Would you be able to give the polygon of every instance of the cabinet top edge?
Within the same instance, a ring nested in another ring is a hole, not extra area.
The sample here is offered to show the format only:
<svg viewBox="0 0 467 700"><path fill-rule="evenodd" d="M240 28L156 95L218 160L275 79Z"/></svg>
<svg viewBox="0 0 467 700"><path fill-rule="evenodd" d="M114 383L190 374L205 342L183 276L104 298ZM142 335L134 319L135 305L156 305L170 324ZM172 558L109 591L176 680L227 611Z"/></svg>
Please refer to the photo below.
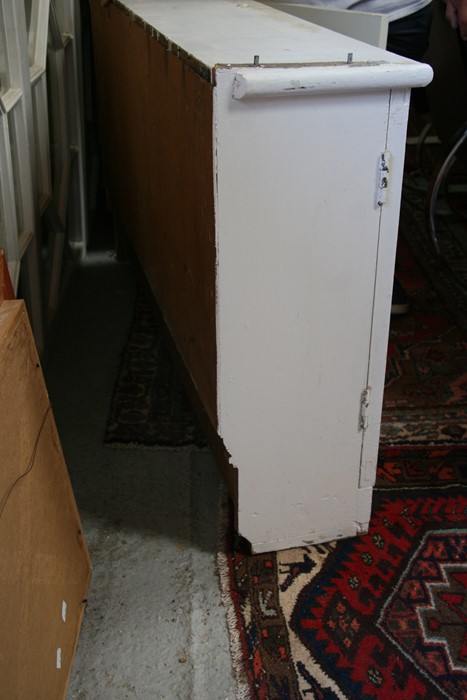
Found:
<svg viewBox="0 0 467 700"><path fill-rule="evenodd" d="M352 38L345 36L272 8L259 2L238 2L234 0L175 0L169 3L165 0L110 0L113 4L128 14L131 19L143 27L147 33L165 46L167 50L176 55L187 65L209 82L215 82L215 71L221 68L253 66L256 59L264 67L278 67L317 66L329 64L340 64L346 62L350 53L354 63L359 65L380 63L393 64L396 71L413 70L414 62Z"/></svg>

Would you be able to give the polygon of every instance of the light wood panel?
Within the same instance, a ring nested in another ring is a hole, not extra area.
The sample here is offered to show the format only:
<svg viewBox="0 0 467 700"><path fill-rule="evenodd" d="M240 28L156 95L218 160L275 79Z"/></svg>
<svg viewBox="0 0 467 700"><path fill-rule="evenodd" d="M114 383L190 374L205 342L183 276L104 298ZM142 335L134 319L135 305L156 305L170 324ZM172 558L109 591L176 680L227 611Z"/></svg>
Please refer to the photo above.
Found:
<svg viewBox="0 0 467 700"><path fill-rule="evenodd" d="M1 696L10 700L33 698L52 700L65 697L68 680L84 608L90 573L90 562L33 338L23 301L4 301L0 307L0 403L2 414L0 425L0 584L0 626Z"/></svg>

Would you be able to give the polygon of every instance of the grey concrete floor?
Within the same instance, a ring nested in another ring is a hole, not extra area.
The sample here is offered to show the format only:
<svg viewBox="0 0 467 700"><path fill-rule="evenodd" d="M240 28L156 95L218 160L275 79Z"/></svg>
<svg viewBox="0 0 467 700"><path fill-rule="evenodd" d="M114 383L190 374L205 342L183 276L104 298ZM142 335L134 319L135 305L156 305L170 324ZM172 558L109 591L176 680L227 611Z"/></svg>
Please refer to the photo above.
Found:
<svg viewBox="0 0 467 700"><path fill-rule="evenodd" d="M46 381L93 566L87 606L68 691L68 700L120 700L128 697L143 700L232 700L235 696L225 612L221 601L216 562L221 481L214 460L209 452L158 452L142 449L111 449L103 447L103 436L122 346L132 318L135 289L134 272L129 263L117 263L109 251L89 256L75 272L54 329L45 364Z"/></svg>

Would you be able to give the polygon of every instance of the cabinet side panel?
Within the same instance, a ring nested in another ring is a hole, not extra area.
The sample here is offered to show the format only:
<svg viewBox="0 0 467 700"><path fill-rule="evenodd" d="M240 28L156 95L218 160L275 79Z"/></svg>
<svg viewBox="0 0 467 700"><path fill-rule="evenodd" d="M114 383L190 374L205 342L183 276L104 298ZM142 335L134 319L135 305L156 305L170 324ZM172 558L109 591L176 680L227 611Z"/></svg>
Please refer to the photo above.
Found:
<svg viewBox="0 0 467 700"><path fill-rule="evenodd" d="M219 417L219 432L238 470L238 531L250 541L255 552L292 547L355 535L366 527L370 513L372 479L361 484L362 428L362 395L373 386L368 384L370 353L378 352L371 381L383 382L400 187L400 162L384 206L388 224L383 231L388 240L381 249L386 258L379 259L381 217L377 185L378 164L387 145L390 93L383 91L235 99L233 95L234 71L218 69L216 77L217 159ZM372 395L367 428L378 439L380 409ZM405 136L402 124L393 134L391 148L397 146L397 158ZM372 333L377 326L379 342L371 347ZM374 319L375 294L381 319ZM366 459L373 460L374 441Z"/></svg>
<svg viewBox="0 0 467 700"><path fill-rule="evenodd" d="M91 3L94 46L102 148L106 178L115 212L132 243L179 352L213 424L217 424L216 397L215 262L216 258L213 189L212 86L122 10L112 5L104 9L98 1Z"/></svg>

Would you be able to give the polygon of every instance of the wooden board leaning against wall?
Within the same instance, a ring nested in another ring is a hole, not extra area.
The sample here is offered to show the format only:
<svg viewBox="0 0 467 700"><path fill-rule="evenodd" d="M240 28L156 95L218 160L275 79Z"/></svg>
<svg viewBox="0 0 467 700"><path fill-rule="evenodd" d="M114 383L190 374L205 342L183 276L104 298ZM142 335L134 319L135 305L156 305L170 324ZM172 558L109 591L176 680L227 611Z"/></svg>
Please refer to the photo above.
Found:
<svg viewBox="0 0 467 700"><path fill-rule="evenodd" d="M15 300L4 257L0 250L0 404L2 411L0 426L0 547L2 554L0 561L0 578L2 589L0 600L0 626L1 696L7 698L27 698L34 697L61 698L65 697L86 600L91 570L89 556L62 451L25 305L22 300Z"/></svg>

